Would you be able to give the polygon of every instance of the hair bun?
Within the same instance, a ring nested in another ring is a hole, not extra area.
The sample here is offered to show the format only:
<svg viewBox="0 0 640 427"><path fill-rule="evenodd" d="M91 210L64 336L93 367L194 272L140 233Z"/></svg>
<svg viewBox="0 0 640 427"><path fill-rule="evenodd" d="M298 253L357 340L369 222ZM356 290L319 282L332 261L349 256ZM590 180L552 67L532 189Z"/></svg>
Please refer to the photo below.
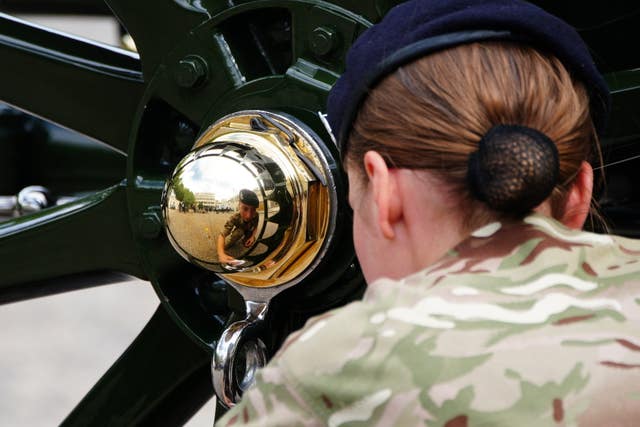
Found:
<svg viewBox="0 0 640 427"><path fill-rule="evenodd" d="M515 215L525 214L549 197L558 179L559 167L558 152L555 144L547 135L532 128L515 125L496 125L487 132L480 141L478 150L470 155L468 165L467 178L472 195L485 203L494 210Z"/></svg>

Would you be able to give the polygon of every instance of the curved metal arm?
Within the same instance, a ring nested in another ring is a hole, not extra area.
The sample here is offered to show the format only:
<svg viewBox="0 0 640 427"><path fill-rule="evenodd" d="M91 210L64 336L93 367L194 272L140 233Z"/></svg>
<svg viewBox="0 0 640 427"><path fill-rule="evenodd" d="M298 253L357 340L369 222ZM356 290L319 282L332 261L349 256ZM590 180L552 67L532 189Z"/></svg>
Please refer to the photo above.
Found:
<svg viewBox="0 0 640 427"><path fill-rule="evenodd" d="M246 318L232 324L225 330L217 344L212 364L212 375L215 392L221 404L228 408L234 406L241 397L243 392L253 383L256 371L267 363L266 348L263 342L254 334L264 320L268 307L268 302L260 302L246 301ZM241 379L237 377L236 363L239 350L244 350L244 368Z"/></svg>

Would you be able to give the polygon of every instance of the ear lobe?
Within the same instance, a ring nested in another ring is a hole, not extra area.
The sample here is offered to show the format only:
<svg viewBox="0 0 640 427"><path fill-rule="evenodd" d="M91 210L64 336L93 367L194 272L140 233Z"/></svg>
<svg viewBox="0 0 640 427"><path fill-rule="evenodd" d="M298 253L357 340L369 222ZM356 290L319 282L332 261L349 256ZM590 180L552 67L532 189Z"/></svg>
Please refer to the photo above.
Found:
<svg viewBox="0 0 640 427"><path fill-rule="evenodd" d="M575 179L568 191L565 202L563 213L560 219L563 224L570 228L577 229L582 229L589 213L593 188L593 170L589 162L583 161Z"/></svg>
<svg viewBox="0 0 640 427"><path fill-rule="evenodd" d="M381 155L374 151L368 151L364 157L364 166L369 179L376 210L377 210L377 222L383 236L388 239L395 239L395 232L392 225L401 217L401 209L399 208L397 199L394 195L397 187L396 178L390 171Z"/></svg>

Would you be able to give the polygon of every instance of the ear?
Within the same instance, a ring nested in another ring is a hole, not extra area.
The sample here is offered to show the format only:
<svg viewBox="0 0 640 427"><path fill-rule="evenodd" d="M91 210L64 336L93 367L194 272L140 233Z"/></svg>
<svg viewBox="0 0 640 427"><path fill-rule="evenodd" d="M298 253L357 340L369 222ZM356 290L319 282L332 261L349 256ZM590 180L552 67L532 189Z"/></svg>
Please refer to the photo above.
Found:
<svg viewBox="0 0 640 427"><path fill-rule="evenodd" d="M589 162L583 161L576 177L569 190L565 200L565 204L560 221L570 228L577 229L582 229L589 213L593 187L593 170Z"/></svg>
<svg viewBox="0 0 640 427"><path fill-rule="evenodd" d="M375 207L377 211L377 219L378 225L383 236L388 239L396 238L393 226L402 216L402 210L397 196L397 178L387 166L382 156L377 151L368 151L364 157L364 165L370 184L372 190Z"/></svg>

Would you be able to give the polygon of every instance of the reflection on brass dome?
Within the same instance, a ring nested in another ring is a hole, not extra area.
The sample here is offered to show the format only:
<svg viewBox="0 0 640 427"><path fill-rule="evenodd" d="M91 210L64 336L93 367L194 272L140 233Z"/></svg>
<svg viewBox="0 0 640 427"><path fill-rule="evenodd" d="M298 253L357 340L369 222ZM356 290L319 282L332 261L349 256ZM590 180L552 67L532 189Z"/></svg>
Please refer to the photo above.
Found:
<svg viewBox="0 0 640 427"><path fill-rule="evenodd" d="M227 116L214 124L199 138L191 152L182 159L165 185L162 202L166 232L172 245L182 257L195 264L218 273L233 283L253 287L267 287L297 283L312 270L326 248L327 238L333 231L335 216L335 188L327 162L310 133L291 119L271 113L256 111L246 111Z"/></svg>

